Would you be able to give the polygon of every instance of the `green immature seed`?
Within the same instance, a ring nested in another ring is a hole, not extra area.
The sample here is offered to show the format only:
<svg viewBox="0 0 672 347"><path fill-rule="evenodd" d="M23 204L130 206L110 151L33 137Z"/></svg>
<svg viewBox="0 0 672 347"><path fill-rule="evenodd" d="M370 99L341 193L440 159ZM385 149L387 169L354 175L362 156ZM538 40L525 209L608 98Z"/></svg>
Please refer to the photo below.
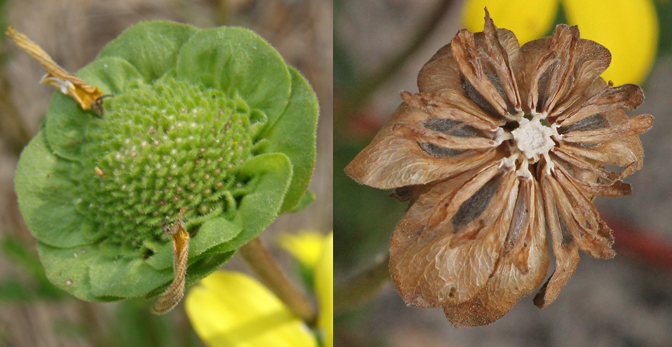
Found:
<svg viewBox="0 0 672 347"><path fill-rule="evenodd" d="M77 209L98 226L91 238L105 238L110 247L104 248L128 252L143 252L143 241L164 239L160 225L166 215L170 215L184 207L188 209L187 219L202 216L216 216L227 210L235 209L229 197L230 191L245 185L236 179L237 170L251 155L252 141L250 135L250 109L240 98L227 96L220 91L166 77L150 85L141 84L106 102L104 118L90 121L81 148L83 158L72 174L73 179L79 182L77 192Z"/></svg>

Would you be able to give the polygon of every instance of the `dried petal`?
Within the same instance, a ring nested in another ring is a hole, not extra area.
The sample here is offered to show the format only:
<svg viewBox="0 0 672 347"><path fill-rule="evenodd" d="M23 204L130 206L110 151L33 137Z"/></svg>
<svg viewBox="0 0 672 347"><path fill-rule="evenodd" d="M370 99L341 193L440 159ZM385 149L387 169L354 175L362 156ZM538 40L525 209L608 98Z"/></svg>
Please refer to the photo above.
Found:
<svg viewBox="0 0 672 347"><path fill-rule="evenodd" d="M512 190L517 190L518 181L514 175L502 175L495 165L481 172L472 171L438 184L416 201L395 230L390 247L390 270L398 290L408 305L424 307L434 307L460 303L470 299L483 287L494 270L513 214L516 196L508 193ZM478 216L458 214L460 207L480 191L481 187L494 180L499 183L495 192L481 193L480 203L486 205ZM499 213L503 205L505 212Z"/></svg>
<svg viewBox="0 0 672 347"><path fill-rule="evenodd" d="M182 218L187 209L184 206L180 211L176 221L172 226L172 230L168 231L166 223L164 223L164 231L172 235L173 255L173 268L175 277L171 284L159 297L157 301L151 309L152 314L161 315L170 312L180 302L184 295L188 253L190 237L183 224Z"/></svg>
<svg viewBox="0 0 672 347"><path fill-rule="evenodd" d="M22 49L41 64L42 64L48 73L42 78L41 83L47 83L55 87L65 94L76 100L84 110L96 109L102 107L97 103L103 97L103 93L95 86L90 85L66 71L55 63L51 57L35 43L21 33L14 30L11 24L7 30L6 34Z"/></svg>
<svg viewBox="0 0 672 347"><path fill-rule="evenodd" d="M356 181L375 187L396 189L395 197L411 203L406 215L394 231L390 247L390 271L399 292L408 305L427 307L443 306L447 318L456 326L485 325L499 319L522 297L529 294L543 282L548 267L547 230L552 241L556 263L555 270L533 300L541 309L554 301L577 267L580 249L597 258L614 257L612 233L591 202L598 195L615 197L631 194L631 186L621 180L642 167L643 151L638 136L652 126L652 116L644 115L629 118L622 110L636 108L643 100L642 90L633 84L614 88L598 76L609 66L611 55L601 44L580 38L579 28L559 24L551 37L530 42L519 48L515 36L509 31L496 28L486 11L485 29L481 34L461 29L450 44L440 49L423 67L418 76L419 94L402 93L404 101L390 121L345 170ZM604 165L622 165L621 173L611 172Z"/></svg>
<svg viewBox="0 0 672 347"><path fill-rule="evenodd" d="M570 132L563 136L563 141L578 143L598 143L608 141L613 141L625 137L636 136L649 130L653 123L653 117L650 115L640 115L629 119L625 122L620 124L619 125L601 129Z"/></svg>
<svg viewBox="0 0 672 347"><path fill-rule="evenodd" d="M609 111L620 110L624 109L628 110L632 110L638 107L643 102L644 96L642 90L638 86L631 84L627 84L613 88L607 88L596 94L581 104L573 107L558 117L557 122L558 126L567 126L587 117L596 114L605 113Z"/></svg>
<svg viewBox="0 0 672 347"><path fill-rule="evenodd" d="M450 135L433 130L427 126L427 122L425 122L425 126L414 125L410 124L396 124L392 130L405 137L415 137L420 144L425 143L430 143L436 146L453 149L462 149L466 150L475 149L488 149L495 146L496 142L490 139L481 137L463 137L450 134ZM459 128L464 128L464 125Z"/></svg>
<svg viewBox="0 0 672 347"><path fill-rule="evenodd" d="M560 291L564 286L575 271L579 261L578 248L571 233L562 218L557 211L556 203L554 193L548 182L554 180L545 174L542 179L541 186L543 194L546 213L546 219L553 245L553 250L556 260L556 267L552 275L542 287L536 295L534 299L534 304L540 308L544 308L551 304L557 297Z"/></svg>
<svg viewBox="0 0 672 347"><path fill-rule="evenodd" d="M463 122L478 129L486 131L496 131L496 129L506 123L502 120L496 120L491 117L480 108L469 98L457 93L451 93L447 91L440 94L418 94L427 105L425 108L427 112L436 117L450 119Z"/></svg>
<svg viewBox="0 0 672 347"><path fill-rule="evenodd" d="M555 182L551 180L558 212L579 248L594 257L603 259L612 258L615 254L611 247L613 240L610 230L602 220L594 206L586 196L579 192L574 184L566 178L561 170L555 170L554 173Z"/></svg>
<svg viewBox="0 0 672 347"><path fill-rule="evenodd" d="M444 312L448 320L457 327L484 325L489 324L499 319L505 314L523 297L531 294L537 287L543 283L548 267L548 244L546 238L542 199L537 184L531 181L521 183L521 192L518 196L522 196L524 190L528 190L530 205L530 213L529 224L521 232L521 237L515 251L502 254L496 269L492 276L478 295L466 302L450 306L444 306ZM530 271L522 271L519 264L522 257L525 265Z"/></svg>
<svg viewBox="0 0 672 347"><path fill-rule="evenodd" d="M394 129L396 124L413 123L422 124L429 119L429 115L403 103L399 108L389 123L379 133L368 147L363 151L344 169L348 175L360 183L383 189L388 189L411 185L426 184L482 165L494 159L498 153L494 151L469 151L453 156L435 156L424 150L415 138L404 136Z"/></svg>
<svg viewBox="0 0 672 347"><path fill-rule="evenodd" d="M566 76L564 92L556 96L555 106L548 116L555 116L561 113L583 96L593 83L609 65L611 60L611 55L605 47L593 41L578 38L578 29L574 30L577 36L571 35L576 42L571 56L575 57L570 67L567 60L572 58L565 52L556 50L563 46L557 43L564 41L559 36L566 36L571 33L566 25L559 25L556 29L553 36L532 41L527 43L520 48L521 55L525 56L524 63L513 67L520 82L521 88L533 94L521 93L522 96L527 98L522 103L527 106L526 113L536 109L537 104L539 79L543 73L547 71L552 64L563 64L570 74ZM555 69L553 73L560 73L559 69Z"/></svg>
<svg viewBox="0 0 672 347"><path fill-rule="evenodd" d="M618 197L632 194L632 189L630 184L624 182L619 179L613 180L605 179L606 184L597 183L579 178L575 177L571 174L561 165L556 168L562 172L563 176L567 178L573 184L579 187L580 190L592 197L598 195L609 197ZM592 166L588 166L588 168L592 168ZM560 152L556 152L557 155ZM560 161L559 157L557 160Z"/></svg>

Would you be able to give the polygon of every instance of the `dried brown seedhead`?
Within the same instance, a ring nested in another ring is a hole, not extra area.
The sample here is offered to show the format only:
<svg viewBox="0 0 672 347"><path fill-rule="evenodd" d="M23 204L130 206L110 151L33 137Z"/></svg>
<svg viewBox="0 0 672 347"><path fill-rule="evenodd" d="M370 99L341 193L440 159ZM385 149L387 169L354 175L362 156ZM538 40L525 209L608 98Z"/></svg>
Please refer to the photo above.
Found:
<svg viewBox="0 0 672 347"><path fill-rule="evenodd" d="M638 135L648 130L653 123L650 114L628 118L623 111L635 109L643 102L643 92L638 86L630 84L614 87L599 77L612 60L609 51L598 43L580 38L578 28L558 24L552 36L530 42L520 47L514 33L505 29L497 29L486 11L485 30L475 34L463 29L425 64L418 76L419 94L402 93L403 102L389 121L366 148L346 168L347 174L360 183L383 189L395 189L412 202L406 215L395 229L390 246L390 270L398 291L409 306L443 307L447 318L456 326L486 325L500 318L522 298L544 283L533 302L542 309L552 303L575 270L579 260L579 248L597 259L614 257L612 233L591 202L598 195L614 197L631 194L631 186L621 180L642 167L643 151ZM547 234L551 240L556 262L555 271L544 284L549 262ZM624 167L619 173L605 169L606 164Z"/></svg>

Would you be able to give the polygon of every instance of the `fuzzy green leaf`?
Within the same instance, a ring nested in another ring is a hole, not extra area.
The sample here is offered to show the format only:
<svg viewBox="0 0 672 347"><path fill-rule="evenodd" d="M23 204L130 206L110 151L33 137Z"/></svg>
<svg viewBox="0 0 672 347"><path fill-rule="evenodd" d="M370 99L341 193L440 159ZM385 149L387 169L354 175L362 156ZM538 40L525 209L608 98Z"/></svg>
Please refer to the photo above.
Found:
<svg viewBox="0 0 672 347"><path fill-rule="evenodd" d="M45 129L45 136L50 148L56 155L69 160L80 160L80 143L84 140L84 136L87 124L95 115L95 113L83 111L78 103L72 98L60 93L55 93L51 101L47 111Z"/></svg>
<svg viewBox="0 0 672 347"><path fill-rule="evenodd" d="M107 296L130 297L136 297L145 295L157 287L172 280L174 276L172 267L159 272L150 266L141 258L131 259L123 257L111 258L104 256L99 256L90 266L90 272L91 290L94 295L101 297Z"/></svg>
<svg viewBox="0 0 672 347"><path fill-rule="evenodd" d="M236 27L223 27L203 30L194 35L182 48L177 60L177 77L196 83L202 83L210 87L221 89L226 94L231 97L238 94L254 109L258 109L266 113L269 123L273 123L285 108L290 94L291 80L289 72L281 56L270 44L253 32L247 29Z"/></svg>
<svg viewBox="0 0 672 347"><path fill-rule="evenodd" d="M98 59L110 56L124 59L136 68L147 82L157 79L175 66L176 59L181 46L193 35L199 30L195 27L188 25L165 21L140 22L129 28L103 48Z"/></svg>
<svg viewBox="0 0 672 347"><path fill-rule="evenodd" d="M224 196L227 207L223 214L190 218L186 221L195 234L190 243L186 285L191 285L228 261L239 248L261 233L280 213L306 207L315 196L306 192L315 161L315 135L318 112L317 100L306 80L295 70L285 64L281 56L266 41L248 29L227 27L200 30L190 26L164 21L135 24L105 47L97 59L76 74L83 80L99 88L105 94L123 95L139 84L152 82L169 74L177 79L221 90L232 100L241 99L245 108L250 107L250 131L255 142L254 155L237 169L237 182ZM148 259L140 257L140 251L126 242L120 256L117 243L97 232L96 214L84 218L81 213L89 210L73 194L80 190L74 181L91 179L86 175L77 175L76 163L85 159L80 151L83 142L94 138L85 134L90 121L96 117L93 111L85 111L70 97L57 93L52 100L43 129L24 151L18 166L16 183L20 206L28 227L38 240L38 248L48 279L57 286L82 299L93 301L108 301L131 297L159 295L173 280L173 256L171 242L148 242L143 245L157 252ZM80 211L74 205L78 200Z"/></svg>
<svg viewBox="0 0 672 347"><path fill-rule="evenodd" d="M136 68L125 60L115 57L104 57L96 60L85 67L78 71L77 76L91 85L96 86L105 94L120 94L124 92L128 84L134 81L142 81L143 78Z"/></svg>
<svg viewBox="0 0 672 347"><path fill-rule="evenodd" d="M227 252L225 253L219 253L205 254L199 257L193 265L187 271L185 282L185 287L187 288L193 285L216 270L231 259L236 252ZM160 295L172 282L167 282L162 286L155 289L145 296L146 298L150 298Z"/></svg>
<svg viewBox="0 0 672 347"><path fill-rule="evenodd" d="M292 169L289 160L283 153L272 153L254 157L244 164L241 170L241 175L249 177L260 176L261 178L253 191L242 199L238 211L243 221L243 231L232 240L214 248L207 254L234 251L260 234L278 215L282 202L292 177Z"/></svg>
<svg viewBox="0 0 672 347"><path fill-rule="evenodd" d="M97 247L93 245L86 245L78 247L68 248L58 248L49 246L41 242L38 242L38 251L40 259L45 268L45 272L49 280L58 287L81 299L89 301L113 301L121 299L117 297L98 297L93 294L91 287L89 266L103 256L97 251Z"/></svg>
<svg viewBox="0 0 672 347"><path fill-rule="evenodd" d="M216 253L211 253L199 258L196 263L193 264L187 274L185 282L186 288L196 283L203 278L215 271L231 259L235 254L235 252Z"/></svg>
<svg viewBox="0 0 672 347"><path fill-rule="evenodd" d="M315 93L304 77L294 68L290 67L292 79L292 90L291 97L287 106L280 118L261 136L271 141L266 151L271 152L281 152L286 154L291 161L293 168L292 182L288 192L285 197L281 211L283 213L295 207L299 202L310 182L316 159L316 132L319 107Z"/></svg>
<svg viewBox="0 0 672 347"><path fill-rule="evenodd" d="M80 157L80 144L84 139L86 127L95 115L92 111L83 111L73 98L57 92L52 99L47 114L46 136L50 147L55 153L64 158L77 161ZM123 92L128 84L134 80L140 80L142 77L134 67L122 59L116 58L103 58L95 61L80 70L77 74L80 78L91 85L99 87L104 94L119 94Z"/></svg>
<svg viewBox="0 0 672 347"><path fill-rule="evenodd" d="M70 181L69 176L70 167L68 162L55 156L46 145L44 131L40 131L23 151L17 168L15 182L19 205L24 219L28 227L38 240L50 245L60 247L71 247L88 243L81 231L83 218L75 208L74 199L70 195L74 188L74 183Z"/></svg>
<svg viewBox="0 0 672 347"><path fill-rule="evenodd" d="M300 211L304 209L310 205L316 198L315 194L312 192L307 190L301 198L298 204L294 206L291 210L288 211L288 213L295 213Z"/></svg>

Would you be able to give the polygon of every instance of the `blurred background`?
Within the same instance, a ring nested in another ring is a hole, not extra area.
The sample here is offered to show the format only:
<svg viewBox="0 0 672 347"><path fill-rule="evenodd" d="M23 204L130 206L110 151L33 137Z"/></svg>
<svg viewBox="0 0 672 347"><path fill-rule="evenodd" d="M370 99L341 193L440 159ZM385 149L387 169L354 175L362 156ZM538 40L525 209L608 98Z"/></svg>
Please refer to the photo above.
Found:
<svg viewBox="0 0 672 347"><path fill-rule="evenodd" d="M108 304L83 302L53 287L46 279L36 253L35 240L26 228L18 209L13 180L19 153L39 129L54 89L37 83L45 72L42 67L5 38L4 33L9 23L35 41L68 71L74 72L93 60L102 47L126 28L140 20L165 19L192 24L200 28L224 25L245 26L255 31L271 43L291 66L298 68L315 89L320 103L321 113L318 128L318 158L310 188L318 198L308 209L296 214L280 216L262 235L262 239L289 273L293 275L291 257L277 246L276 238L279 232L292 232L302 229L312 229L326 233L332 230L332 185L333 35L333 3L328 0L171 0L122 0L118 1L88 0L19 1L0 0L0 107L0 346L27 347L48 346L203 346L192 329L181 304L169 314L160 317L151 315L149 309L153 302L140 299ZM225 267L246 272L246 266L236 255Z"/></svg>
<svg viewBox="0 0 672 347"><path fill-rule="evenodd" d="M596 260L583 253L577 270L555 302L542 311L532 304L532 296L524 298L503 318L487 327L456 329L446 320L441 309L407 308L392 285L388 283L371 300L346 308L335 307L336 346L672 346L672 177L669 170L672 159L672 94L669 83L672 79L672 2L647 0L545 0L541 1L453 0L336 0L334 6L334 82L335 104L334 143L335 263L336 303L339 297L339 285L377 261L384 261L392 231L404 214L405 204L389 197L390 192L359 185L344 174L343 169L370 141L402 101L398 95L402 90L417 92L416 77L421 67L463 27L482 32L484 9L487 5L496 26L513 30L522 42L551 34L556 23L579 24L582 38L589 38L606 45L613 54L612 67L604 74L616 84L638 83L647 95L644 104L628 115L647 113L655 116L654 128L641 136L646 156L644 168L625 180L633 185L634 195L615 199L599 197L595 203L614 232L617 256L610 260ZM358 292L367 292L375 279L385 277L381 271L371 271Z"/></svg>

